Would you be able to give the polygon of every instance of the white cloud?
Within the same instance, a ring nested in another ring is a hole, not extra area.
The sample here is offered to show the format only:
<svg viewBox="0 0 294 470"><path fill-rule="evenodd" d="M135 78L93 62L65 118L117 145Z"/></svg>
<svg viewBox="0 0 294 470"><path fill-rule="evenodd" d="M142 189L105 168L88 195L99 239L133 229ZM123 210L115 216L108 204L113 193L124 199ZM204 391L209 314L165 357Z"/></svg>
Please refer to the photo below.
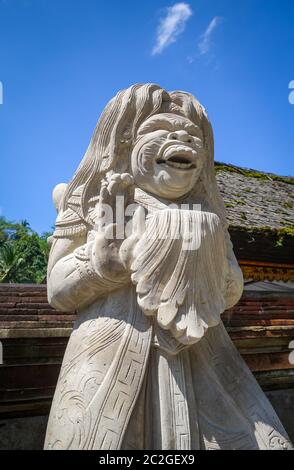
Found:
<svg viewBox="0 0 294 470"><path fill-rule="evenodd" d="M152 51L152 55L159 54L168 46L172 43L176 41L179 35L184 31L187 20L192 16L192 10L189 4L182 2L174 4L173 6L167 8L167 13L165 17L161 19L157 31L156 44Z"/></svg>
<svg viewBox="0 0 294 470"><path fill-rule="evenodd" d="M206 30L202 35L198 44L198 48L201 54L203 55L208 53L210 49L211 44L211 40L212 34L218 25L222 22L223 18L221 17L215 16L211 21L208 26Z"/></svg>

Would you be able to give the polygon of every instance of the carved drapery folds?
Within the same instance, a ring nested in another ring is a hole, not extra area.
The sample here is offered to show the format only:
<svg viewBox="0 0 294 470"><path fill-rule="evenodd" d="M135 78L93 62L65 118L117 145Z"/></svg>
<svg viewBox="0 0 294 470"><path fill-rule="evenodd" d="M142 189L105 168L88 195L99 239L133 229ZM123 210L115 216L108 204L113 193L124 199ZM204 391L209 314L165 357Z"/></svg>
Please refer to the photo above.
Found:
<svg viewBox="0 0 294 470"><path fill-rule="evenodd" d="M243 287L242 273L235 258L227 229L224 206L218 191L213 169L213 134L205 110L193 96L184 92L168 93L156 84L133 85L119 93L105 108L95 130L89 147L71 182L55 191L54 201L58 211L56 230L53 236L48 271L48 297L51 304L62 311L77 310L78 317L66 351L49 418L45 449L278 449L292 447L274 411L228 337L220 319L221 313L239 300Z"/></svg>

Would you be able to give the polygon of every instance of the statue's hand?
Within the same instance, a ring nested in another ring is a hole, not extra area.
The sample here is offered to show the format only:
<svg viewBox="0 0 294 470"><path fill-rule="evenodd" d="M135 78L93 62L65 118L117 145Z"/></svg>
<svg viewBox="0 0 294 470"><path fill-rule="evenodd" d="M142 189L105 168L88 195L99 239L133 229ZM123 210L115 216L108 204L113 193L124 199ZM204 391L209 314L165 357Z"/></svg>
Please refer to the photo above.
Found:
<svg viewBox="0 0 294 470"><path fill-rule="evenodd" d="M116 173L109 176L102 181L99 197L99 201L91 217L94 223L95 231L103 231L108 225L117 223L118 219L123 221L123 217L126 207L133 198L134 186L133 177L128 173L116 174ZM120 227L116 227L120 229L119 237L124 238L124 226Z"/></svg>
<svg viewBox="0 0 294 470"><path fill-rule="evenodd" d="M114 236L117 230L117 224L110 224L102 231L95 233L92 248L92 261L94 269L102 276L108 278L118 278L124 276L126 272L125 267L120 256L120 248L123 240L115 239ZM90 236L93 237L93 232Z"/></svg>
<svg viewBox="0 0 294 470"><path fill-rule="evenodd" d="M121 246L124 240L124 224L116 223L118 215L116 212L119 205L119 210L124 211L133 187L133 177L127 173L122 174L113 174L109 179L104 181L101 188L95 223L95 230L88 233L88 242L93 243L92 252L92 261L94 269L101 275L107 278L115 279L128 276L125 263L123 261L120 254L121 250Z"/></svg>

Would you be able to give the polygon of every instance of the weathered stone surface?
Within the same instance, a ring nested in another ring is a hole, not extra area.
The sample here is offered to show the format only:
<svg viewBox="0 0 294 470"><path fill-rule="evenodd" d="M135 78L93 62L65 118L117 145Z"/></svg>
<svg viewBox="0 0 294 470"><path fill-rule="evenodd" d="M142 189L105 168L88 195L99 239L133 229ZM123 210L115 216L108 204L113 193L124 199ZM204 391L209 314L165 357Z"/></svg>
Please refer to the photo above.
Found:
<svg viewBox="0 0 294 470"><path fill-rule="evenodd" d="M223 314L222 318L232 340L255 375L264 390L275 391L274 408L292 439L293 419L292 413L287 414L283 391L287 394L287 388L294 386L294 370L290 368L288 358L290 353L289 344L294 338L294 299L293 294L286 292L253 292L244 291L242 298L236 306ZM23 322L25 328L19 328L18 322L11 322L12 328L7 327L3 329L0 321L0 336L3 346L4 363L1 367L0 396L0 420L7 417L7 426L0 427L0 444L4 442L1 438L1 433L5 434L10 422L14 422L14 418L27 417L28 421L24 419L17 421L21 424L17 431L20 436L16 443L5 440L8 448L18 444L22 433L26 433L26 422L30 427L30 416L44 414L48 414L60 369L62 359L72 328L54 328L53 314L47 324L47 328L30 328L30 322ZM7 285L7 297L14 297L14 285ZM23 442L30 448L36 444L32 441L28 440L26 435ZM46 285L40 287L46 296ZM44 441L44 435L41 440L37 441L36 445ZM294 388L288 392L294 394ZM281 416L280 410L286 410ZM61 318L63 313L56 313ZM26 382L22 379L24 374ZM45 432L43 427L40 432Z"/></svg>
<svg viewBox="0 0 294 470"><path fill-rule="evenodd" d="M36 416L34 417L29 417L4 420L0 420L0 450L41 450L43 446L48 416Z"/></svg>
<svg viewBox="0 0 294 470"><path fill-rule="evenodd" d="M292 446L276 414L229 338L221 321L221 313L238 302L243 288L242 273L235 258L227 229L224 206L219 194L214 174L212 130L204 109L191 95L183 92L168 93L156 85L134 85L118 94L108 105L102 115L84 159L70 184L59 186L54 192L54 202L58 212L48 269L48 297L52 306L62 311L77 310L78 316L66 350L50 414L45 445L45 449L130 449L134 448L175 449L286 449ZM131 204L136 205L131 226L120 225L118 201L122 197L127 216ZM123 237L113 237L113 223L117 223L116 234L123 232Z"/></svg>
<svg viewBox="0 0 294 470"><path fill-rule="evenodd" d="M293 443L294 440L294 423L293 419L294 413L294 389L286 389L284 390L280 390L270 391L266 393L268 398L275 409Z"/></svg>
<svg viewBox="0 0 294 470"><path fill-rule="evenodd" d="M43 416L25 417L12 419L0 420L0 450L41 450L43 446L48 418L48 414ZM294 425L293 421L294 407L294 389L290 389L286 390L281 390L266 392L267 396L284 425L287 432L292 441L294 440Z"/></svg>

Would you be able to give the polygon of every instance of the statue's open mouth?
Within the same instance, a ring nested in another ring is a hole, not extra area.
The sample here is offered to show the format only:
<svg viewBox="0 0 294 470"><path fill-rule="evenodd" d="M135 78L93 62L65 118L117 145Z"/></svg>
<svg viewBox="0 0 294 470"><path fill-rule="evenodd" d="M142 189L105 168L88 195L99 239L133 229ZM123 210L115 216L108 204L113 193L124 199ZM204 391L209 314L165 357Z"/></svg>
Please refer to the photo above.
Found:
<svg viewBox="0 0 294 470"><path fill-rule="evenodd" d="M157 164L162 165L166 165L172 168L181 169L195 169L196 167L195 160L196 162L196 152L191 148L187 146L179 145L170 145L162 152L160 156L156 161Z"/></svg>

